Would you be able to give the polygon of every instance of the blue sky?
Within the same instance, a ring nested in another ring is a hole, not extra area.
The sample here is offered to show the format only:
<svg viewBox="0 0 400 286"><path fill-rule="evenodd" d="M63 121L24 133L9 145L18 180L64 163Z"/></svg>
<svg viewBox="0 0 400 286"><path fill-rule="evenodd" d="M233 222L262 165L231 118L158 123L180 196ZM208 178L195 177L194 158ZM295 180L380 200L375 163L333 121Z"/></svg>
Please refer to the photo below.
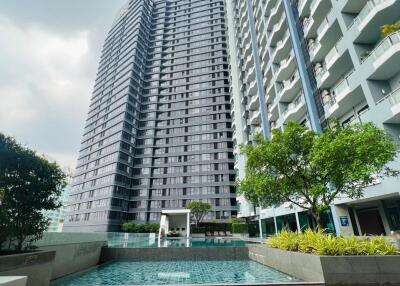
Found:
<svg viewBox="0 0 400 286"><path fill-rule="evenodd" d="M13 136L20 142L55 159L64 167L75 168L76 161L91 94L94 82L103 41L120 7L127 1L124 0L0 0L0 132Z"/></svg>

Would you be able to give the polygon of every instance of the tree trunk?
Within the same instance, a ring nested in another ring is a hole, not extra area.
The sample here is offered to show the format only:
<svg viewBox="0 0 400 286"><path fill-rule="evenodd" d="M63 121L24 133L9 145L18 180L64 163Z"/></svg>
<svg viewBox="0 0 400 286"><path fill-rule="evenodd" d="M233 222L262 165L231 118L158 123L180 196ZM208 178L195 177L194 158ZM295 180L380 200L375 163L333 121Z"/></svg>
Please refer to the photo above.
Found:
<svg viewBox="0 0 400 286"><path fill-rule="evenodd" d="M312 217L313 217L316 228L316 232L317 231L323 230L322 220L321 219L321 215L320 213L311 211Z"/></svg>

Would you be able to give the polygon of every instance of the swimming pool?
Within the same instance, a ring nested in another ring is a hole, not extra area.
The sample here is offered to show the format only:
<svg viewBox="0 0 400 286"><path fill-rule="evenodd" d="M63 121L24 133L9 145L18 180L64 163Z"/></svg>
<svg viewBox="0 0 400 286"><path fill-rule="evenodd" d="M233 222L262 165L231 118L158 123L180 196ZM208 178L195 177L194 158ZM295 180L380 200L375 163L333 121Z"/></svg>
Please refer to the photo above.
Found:
<svg viewBox="0 0 400 286"><path fill-rule="evenodd" d="M108 247L124 248L161 247L225 247L245 247L246 243L242 240L238 240L222 238L190 238L172 239L164 238L159 241L157 238L151 239L146 238L141 240L137 239L132 240L128 238L129 239L108 240Z"/></svg>
<svg viewBox="0 0 400 286"><path fill-rule="evenodd" d="M60 279L51 283L51 286L73 286L132 285L171 285L194 284L215 284L228 283L235 284L258 283L282 283L299 282L300 280L253 261L247 260L241 260L239 261L190 261L146 262L116 262L110 263L100 266L93 270Z"/></svg>

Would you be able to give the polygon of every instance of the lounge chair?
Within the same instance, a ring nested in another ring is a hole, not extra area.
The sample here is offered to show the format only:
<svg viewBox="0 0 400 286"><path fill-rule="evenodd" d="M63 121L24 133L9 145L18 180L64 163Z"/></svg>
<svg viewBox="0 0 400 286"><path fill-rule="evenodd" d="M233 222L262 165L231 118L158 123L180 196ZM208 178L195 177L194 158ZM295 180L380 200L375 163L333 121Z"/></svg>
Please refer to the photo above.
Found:
<svg viewBox="0 0 400 286"><path fill-rule="evenodd" d="M226 232L220 231L219 232L219 236L226 236L225 233Z"/></svg>
<svg viewBox="0 0 400 286"><path fill-rule="evenodd" d="M232 233L230 231L226 231L226 236L232 236Z"/></svg>
<svg viewBox="0 0 400 286"><path fill-rule="evenodd" d="M206 234L206 236L212 236L211 232L207 231Z"/></svg>
<svg viewBox="0 0 400 286"><path fill-rule="evenodd" d="M216 231L214 231L213 234L213 236L218 236L218 232Z"/></svg>

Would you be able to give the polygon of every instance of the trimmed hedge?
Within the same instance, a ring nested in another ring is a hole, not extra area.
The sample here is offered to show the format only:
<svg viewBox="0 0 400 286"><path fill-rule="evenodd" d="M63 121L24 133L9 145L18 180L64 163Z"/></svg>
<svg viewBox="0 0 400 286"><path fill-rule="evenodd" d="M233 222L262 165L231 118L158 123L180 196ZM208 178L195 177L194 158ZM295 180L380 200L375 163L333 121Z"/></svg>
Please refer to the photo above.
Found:
<svg viewBox="0 0 400 286"><path fill-rule="evenodd" d="M267 243L270 247L277 248L284 250L315 254L320 255L338 256L347 255L396 255L400 254L396 247L382 237L374 237L370 238L364 237L360 238L352 237L336 237L321 231L315 232L308 230L303 233L292 232L284 230L276 236L271 238Z"/></svg>
<svg viewBox="0 0 400 286"><path fill-rule="evenodd" d="M235 223L233 224L232 225L232 232L235 233L239 234L248 233L248 225L246 224L239 223Z"/></svg>
<svg viewBox="0 0 400 286"><path fill-rule="evenodd" d="M191 232L195 234L205 233L207 232L205 227L195 227L195 226L191 228Z"/></svg>
<svg viewBox="0 0 400 286"><path fill-rule="evenodd" d="M134 233L158 233L159 229L159 224L151 223L139 224L129 223L125 223L123 224L122 224L121 228L123 232Z"/></svg>

